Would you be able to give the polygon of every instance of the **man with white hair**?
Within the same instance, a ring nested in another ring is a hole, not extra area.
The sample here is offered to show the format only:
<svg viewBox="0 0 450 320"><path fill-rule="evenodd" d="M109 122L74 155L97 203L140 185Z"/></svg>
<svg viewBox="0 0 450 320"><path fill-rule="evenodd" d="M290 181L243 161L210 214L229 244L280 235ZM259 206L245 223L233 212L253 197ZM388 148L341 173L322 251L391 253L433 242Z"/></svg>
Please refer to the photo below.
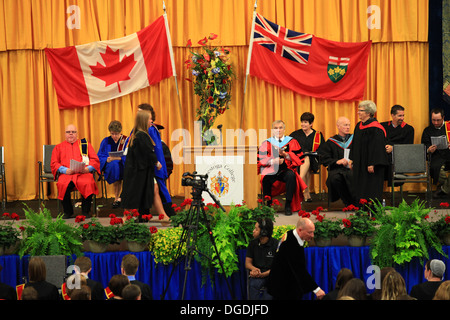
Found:
<svg viewBox="0 0 450 320"><path fill-rule="evenodd" d="M411 288L410 296L415 298L419 300L432 300L437 290L442 283L443 276L445 272L446 267L443 261L436 259L427 261L424 271L424 276L427 281L416 285Z"/></svg>
<svg viewBox="0 0 450 320"><path fill-rule="evenodd" d="M318 152L320 156L321 162L328 170L328 177L326 182L328 189L328 194L331 202L341 199L345 206L355 203L352 184L353 180L353 174L350 168L349 158L348 156L351 146L353 140L353 136L350 132L350 120L345 117L339 117L336 124L337 126L338 133L319 146Z"/></svg>
<svg viewBox="0 0 450 320"><path fill-rule="evenodd" d="M65 130L65 141L55 146L52 153L51 162L51 167L52 173L57 180L58 198L62 202L64 213L64 218L70 218L73 214L73 207L71 201L70 193L75 189L79 191L82 197L82 215L89 216L93 195L98 193L98 189L92 173L96 171L99 175L100 171L100 161L95 151L89 142L85 139L78 139L78 131L74 124L69 124ZM71 167L71 159L81 163L83 168L81 171L74 171Z"/></svg>

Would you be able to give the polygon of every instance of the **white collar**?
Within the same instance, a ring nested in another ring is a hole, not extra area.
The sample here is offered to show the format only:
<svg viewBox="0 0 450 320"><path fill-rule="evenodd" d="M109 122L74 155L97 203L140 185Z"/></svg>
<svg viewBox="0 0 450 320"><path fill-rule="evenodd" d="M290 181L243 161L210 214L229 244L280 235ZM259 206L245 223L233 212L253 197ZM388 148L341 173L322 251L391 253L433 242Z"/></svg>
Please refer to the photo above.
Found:
<svg viewBox="0 0 450 320"><path fill-rule="evenodd" d="M298 234L297 229L294 229L293 232L293 234L297 240L300 246L303 246L304 244L304 240L302 240Z"/></svg>

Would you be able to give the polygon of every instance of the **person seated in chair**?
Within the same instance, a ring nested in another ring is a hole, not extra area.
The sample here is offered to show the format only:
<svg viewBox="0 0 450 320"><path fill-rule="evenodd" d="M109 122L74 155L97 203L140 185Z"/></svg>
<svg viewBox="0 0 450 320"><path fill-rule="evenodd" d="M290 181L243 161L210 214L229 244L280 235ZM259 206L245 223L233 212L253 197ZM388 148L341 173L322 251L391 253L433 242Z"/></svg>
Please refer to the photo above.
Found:
<svg viewBox="0 0 450 320"><path fill-rule="evenodd" d="M312 128L315 117L311 112L305 112L300 116L301 128L291 133L290 136L297 140L305 156L303 164L298 169L302 180L307 184L308 188L304 190L304 197L306 202L313 202L310 194L311 174L319 172L320 166L319 159L316 153L320 145L325 142L325 140L321 132Z"/></svg>
<svg viewBox="0 0 450 320"><path fill-rule="evenodd" d="M62 202L64 213L64 218L69 218L73 216L73 208L71 200L71 191L78 190L82 197L82 215L89 216L93 194L98 194L98 189L92 173L95 171L100 175L100 161L95 151L89 142L85 139L78 140L77 128L73 124L69 124L65 131L65 141L55 146L52 153L51 164L52 173L57 181L58 197ZM75 172L71 166L71 159L83 163L85 167L79 172Z"/></svg>
<svg viewBox="0 0 450 320"><path fill-rule="evenodd" d="M112 157L108 154L111 152L118 152L123 151L126 138L128 138L122 134L122 126L120 122L116 120L112 120L108 126L110 136L103 139L100 145L98 153L97 152L100 162L100 167L105 179L108 184L113 184L115 197L112 207L116 208L120 207L121 201L120 195L121 194L124 166L121 156Z"/></svg>
<svg viewBox="0 0 450 320"><path fill-rule="evenodd" d="M340 199L341 199L345 206L356 203L353 190L353 174L350 168L348 154L345 158L345 150L350 150L353 138L353 135L349 133L350 129L350 119L341 116L337 121L338 134L337 134L330 138L324 143L319 146L318 153L320 154L322 164L328 168L328 177L326 182L331 203Z"/></svg>
<svg viewBox="0 0 450 320"><path fill-rule="evenodd" d="M280 194L286 190L285 215L292 215L292 212L301 210L301 203L303 199L303 191L307 186L297 171L297 167L303 164L303 154L300 146L296 140L289 136L285 136L285 126L284 122L280 120L275 120L272 125L272 132L273 136L263 142L258 151L258 172L261 176L261 181L264 198L272 199L272 196ZM271 200L269 200L268 206L271 204Z"/></svg>
<svg viewBox="0 0 450 320"><path fill-rule="evenodd" d="M385 174L385 178L388 182L388 186L392 186L392 156L393 146L396 144L414 144L414 129L411 125L407 124L404 120L405 112L405 108L400 105L394 105L391 109L391 120L389 121L379 123L385 128L386 134L386 151L388 155L389 161L389 166L386 166ZM396 183L396 186L401 185L401 184Z"/></svg>

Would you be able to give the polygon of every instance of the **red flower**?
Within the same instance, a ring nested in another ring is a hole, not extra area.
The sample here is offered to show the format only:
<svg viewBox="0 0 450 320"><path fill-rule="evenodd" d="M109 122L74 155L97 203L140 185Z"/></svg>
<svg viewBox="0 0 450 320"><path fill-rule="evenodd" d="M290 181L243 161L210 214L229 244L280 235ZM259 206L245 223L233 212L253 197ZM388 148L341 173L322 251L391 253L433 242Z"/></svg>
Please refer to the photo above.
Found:
<svg viewBox="0 0 450 320"><path fill-rule="evenodd" d="M441 205L440 206L443 208L448 208L450 206L448 202L443 202L439 204Z"/></svg>
<svg viewBox="0 0 450 320"><path fill-rule="evenodd" d="M5 214L4 212L2 216L5 217L9 217L9 213L5 212Z"/></svg>
<svg viewBox="0 0 450 320"><path fill-rule="evenodd" d="M20 227L18 228L23 232L25 229L26 228L22 226Z"/></svg>
<svg viewBox="0 0 450 320"><path fill-rule="evenodd" d="M264 200L266 200L270 201L271 199L271 197L267 195L265 197L264 195Z"/></svg>
<svg viewBox="0 0 450 320"><path fill-rule="evenodd" d="M344 218L342 221L344 225L344 227L348 228L351 227L351 221L347 219Z"/></svg>
<svg viewBox="0 0 450 320"><path fill-rule="evenodd" d="M272 203L272 205L276 205L281 206L281 204L278 199L274 199Z"/></svg>
<svg viewBox="0 0 450 320"><path fill-rule="evenodd" d="M17 221L19 221L19 219L20 219L18 214L14 212L14 213L11 214L11 219L13 219Z"/></svg>
<svg viewBox="0 0 450 320"><path fill-rule="evenodd" d="M300 210L298 213L299 216L303 218L309 218L310 216L310 214L304 210Z"/></svg>
<svg viewBox="0 0 450 320"><path fill-rule="evenodd" d="M447 215L445 218L445 222L448 224L450 224L450 216Z"/></svg>
<svg viewBox="0 0 450 320"><path fill-rule="evenodd" d="M80 222L85 221L85 216L83 215L78 215L80 216L76 216L75 221L75 222L79 223Z"/></svg>
<svg viewBox="0 0 450 320"><path fill-rule="evenodd" d="M198 41L198 45L199 44L203 46L205 46L208 41L206 37L204 37L204 38Z"/></svg>
<svg viewBox="0 0 450 320"><path fill-rule="evenodd" d="M164 220L165 216L164 214L161 214L158 216L159 220Z"/></svg>
<svg viewBox="0 0 450 320"><path fill-rule="evenodd" d="M317 216L317 220L320 222L322 222L324 218L324 216L321 216L319 213Z"/></svg>
<svg viewBox="0 0 450 320"><path fill-rule="evenodd" d="M209 96L207 100L208 104L212 104L214 102L214 98L211 96Z"/></svg>
<svg viewBox="0 0 450 320"><path fill-rule="evenodd" d="M360 204L364 205L368 203L369 202L365 199L360 199L359 202Z"/></svg>
<svg viewBox="0 0 450 320"><path fill-rule="evenodd" d="M116 215L115 214L111 214L108 216L112 219L116 218ZM129 215L129 212L128 213Z"/></svg>
<svg viewBox="0 0 450 320"><path fill-rule="evenodd" d="M89 224L85 223L84 225L83 223L83 229L88 229L89 228Z"/></svg>
<svg viewBox="0 0 450 320"><path fill-rule="evenodd" d="M158 230L155 226L151 226L149 229L152 234L156 233Z"/></svg>
<svg viewBox="0 0 450 320"><path fill-rule="evenodd" d="M217 38L219 36L217 34L211 33L210 34L208 38L209 40L213 40Z"/></svg>

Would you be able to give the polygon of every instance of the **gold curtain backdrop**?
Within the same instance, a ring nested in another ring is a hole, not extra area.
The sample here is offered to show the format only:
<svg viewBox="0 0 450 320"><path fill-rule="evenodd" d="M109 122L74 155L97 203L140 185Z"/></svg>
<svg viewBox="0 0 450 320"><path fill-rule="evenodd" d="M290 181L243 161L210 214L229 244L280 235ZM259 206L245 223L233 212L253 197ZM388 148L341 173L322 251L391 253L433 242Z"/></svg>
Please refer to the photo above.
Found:
<svg viewBox="0 0 450 320"><path fill-rule="evenodd" d="M8 200L27 200L36 198L38 191L38 161L42 160L42 145L60 143L64 138L64 127L71 123L78 127L79 137L86 137L97 151L102 139L110 134L106 128L111 120L121 120L126 136L130 132L138 103L149 102L156 110L156 123L163 124L162 138L174 152L173 157L181 157L180 146L184 141L172 133L181 128L188 129L192 138L198 98L194 95L192 83L184 78L192 78L184 63L191 51L185 45L190 38L195 46L198 40L212 33L220 35L212 44L230 47L236 79L233 85L230 109L217 119L215 125L222 124L224 135L227 129L235 130L241 127L241 116L243 111L243 130L269 130L273 119L285 120L288 133L300 128L300 115L308 110L316 115L314 129L322 131L326 139L336 133L335 120L340 116L349 117L353 127L358 121L356 111L358 102L331 101L303 96L272 85L253 77L248 77L247 91L244 97L245 76L254 0L165 0L173 47L177 76L123 97L86 107L59 111L50 68L43 50L123 37L142 29L164 13L162 0L0 0L0 145L5 147L5 159ZM378 107L377 117L379 121L390 120L390 107L398 103L406 107L405 121L415 127L415 142L419 144L422 131L429 123L428 82L428 1L416 0L369 1L357 0L278 0L259 0L257 11L271 21L291 29L335 41L373 41L369 57L365 98L374 100ZM184 169L182 164L177 164L169 180L169 189L172 195L184 195L184 190L180 182ZM68 29L66 22L73 23L72 17L78 11L79 29ZM318 176L314 176L314 191L319 192ZM245 144L255 144L246 137ZM256 143L260 143L265 136L261 135ZM53 187L51 197L57 196ZM175 82L180 90L178 97Z"/></svg>

